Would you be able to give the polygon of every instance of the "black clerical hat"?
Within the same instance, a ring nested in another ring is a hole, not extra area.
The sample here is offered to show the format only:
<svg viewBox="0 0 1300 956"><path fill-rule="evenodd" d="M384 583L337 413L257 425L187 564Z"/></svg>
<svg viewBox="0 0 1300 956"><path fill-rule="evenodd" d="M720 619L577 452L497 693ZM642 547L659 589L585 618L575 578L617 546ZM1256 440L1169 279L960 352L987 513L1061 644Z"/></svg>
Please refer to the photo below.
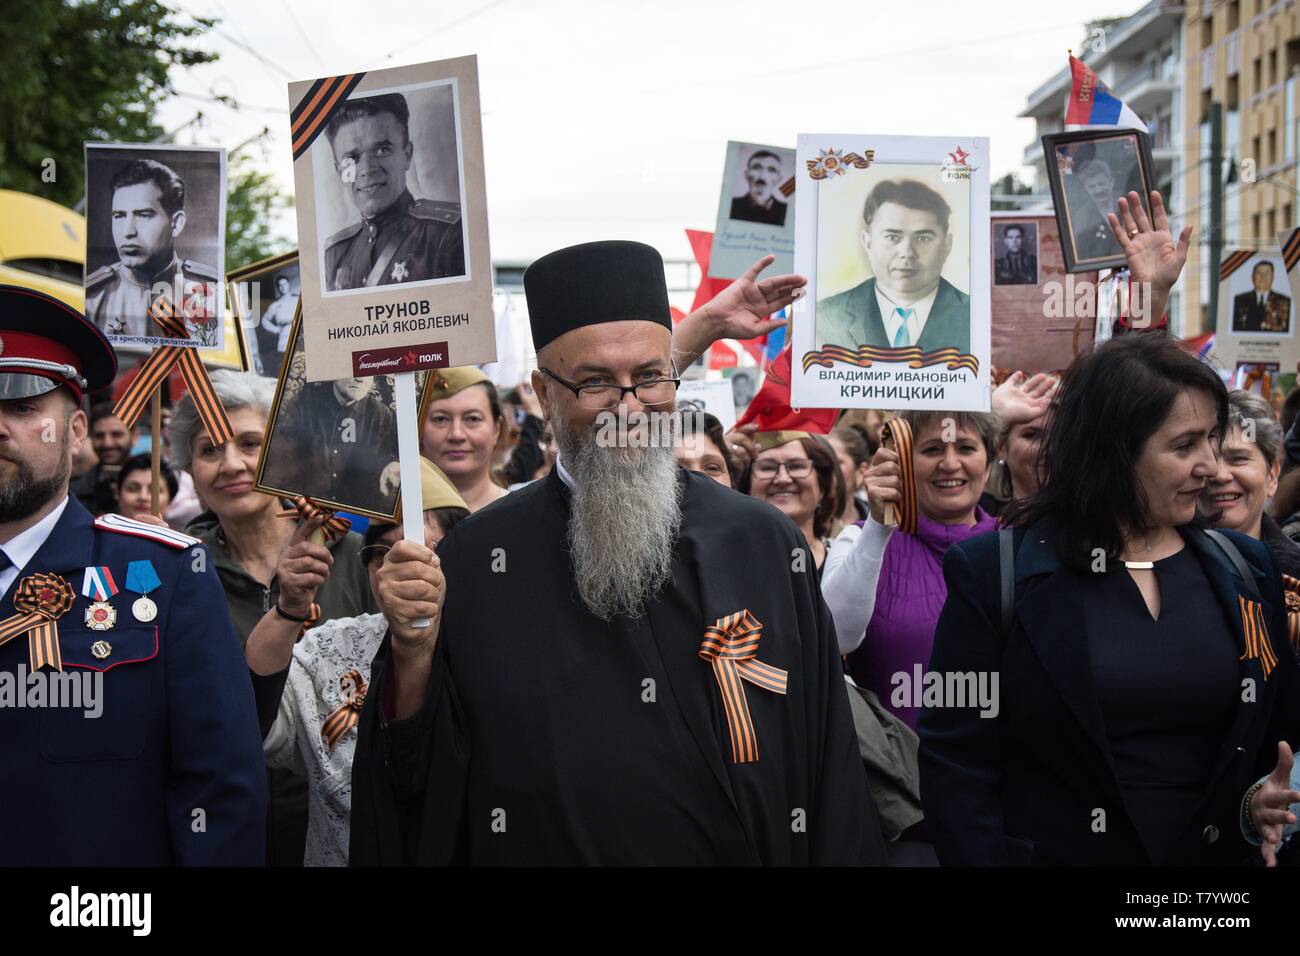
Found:
<svg viewBox="0 0 1300 956"><path fill-rule="evenodd" d="M539 350L565 332L585 326L621 320L642 320L656 322L671 330L672 326L663 261L658 252L648 245L629 241L601 241L571 246L549 254L537 260L524 271L524 283L534 347Z"/></svg>

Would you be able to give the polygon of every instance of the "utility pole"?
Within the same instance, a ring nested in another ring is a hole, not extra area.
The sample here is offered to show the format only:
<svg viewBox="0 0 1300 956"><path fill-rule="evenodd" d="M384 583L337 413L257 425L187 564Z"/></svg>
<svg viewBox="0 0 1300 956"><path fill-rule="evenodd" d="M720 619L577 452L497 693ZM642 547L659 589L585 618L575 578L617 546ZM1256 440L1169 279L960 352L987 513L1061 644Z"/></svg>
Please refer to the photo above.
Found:
<svg viewBox="0 0 1300 956"><path fill-rule="evenodd" d="M1206 277L1210 284L1208 299L1209 309L1207 318L1208 328L1201 331L1213 330L1217 327L1219 295L1219 271L1223 250L1223 204L1224 200L1222 106L1220 102L1214 101L1209 105L1210 149L1209 204L1210 220L1207 235L1209 247L1209 266Z"/></svg>

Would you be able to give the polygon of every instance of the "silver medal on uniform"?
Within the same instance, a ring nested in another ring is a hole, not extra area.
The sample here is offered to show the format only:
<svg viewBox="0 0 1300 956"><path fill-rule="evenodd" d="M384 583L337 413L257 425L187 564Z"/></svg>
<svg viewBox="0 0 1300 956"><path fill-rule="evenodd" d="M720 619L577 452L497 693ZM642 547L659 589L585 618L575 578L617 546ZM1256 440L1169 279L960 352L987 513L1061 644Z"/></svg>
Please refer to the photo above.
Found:
<svg viewBox="0 0 1300 956"><path fill-rule="evenodd" d="M136 620L143 623L148 623L153 621L157 617L158 609L154 601L146 596L142 596L132 603L132 612Z"/></svg>

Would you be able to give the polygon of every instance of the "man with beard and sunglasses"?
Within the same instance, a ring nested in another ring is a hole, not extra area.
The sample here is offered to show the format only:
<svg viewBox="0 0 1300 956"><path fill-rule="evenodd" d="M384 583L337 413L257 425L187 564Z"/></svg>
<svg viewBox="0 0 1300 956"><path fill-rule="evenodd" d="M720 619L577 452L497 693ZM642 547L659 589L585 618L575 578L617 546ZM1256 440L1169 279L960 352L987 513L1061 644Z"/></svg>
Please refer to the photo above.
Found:
<svg viewBox="0 0 1300 956"><path fill-rule="evenodd" d="M95 519L68 490L72 458L87 439L87 419L79 404L86 393L110 386L116 373L116 356L102 332L66 304L30 289L0 285L0 709L0 752L5 755L6 783L0 805L12 824L0 844L0 866L254 865L262 863L266 808L265 777L251 685L216 573L199 541L176 532L111 514Z"/></svg>
<svg viewBox="0 0 1300 956"><path fill-rule="evenodd" d="M663 262L653 248L632 242L598 242L563 249L532 263L523 278L539 368L532 380L561 450L553 473L463 520L432 552L411 541L395 544L376 579L391 622L361 718L353 772L352 864L712 865L876 863L884 857L878 817L867 793L831 622L797 528L774 508L676 466L671 441L656 440L663 423L640 414L673 412L677 382Z"/></svg>

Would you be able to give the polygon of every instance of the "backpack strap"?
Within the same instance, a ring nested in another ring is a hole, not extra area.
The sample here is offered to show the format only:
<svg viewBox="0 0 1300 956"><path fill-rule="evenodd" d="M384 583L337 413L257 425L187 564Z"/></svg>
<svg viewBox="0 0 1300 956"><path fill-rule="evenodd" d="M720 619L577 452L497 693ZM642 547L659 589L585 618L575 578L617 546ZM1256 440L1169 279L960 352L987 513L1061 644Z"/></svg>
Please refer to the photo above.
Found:
<svg viewBox="0 0 1300 956"><path fill-rule="evenodd" d="M1226 535L1217 530L1211 529L1206 529L1206 534L1213 540L1229 559L1233 565L1238 576L1242 579L1246 589L1252 598L1258 600L1261 596L1253 574L1249 570L1239 550Z"/></svg>
<svg viewBox="0 0 1300 956"><path fill-rule="evenodd" d="M1001 622L1004 639L1010 636L1014 618L1014 588L1015 584L1014 567L1014 551L1013 528L1001 528L999 532L999 544L1001 587Z"/></svg>

